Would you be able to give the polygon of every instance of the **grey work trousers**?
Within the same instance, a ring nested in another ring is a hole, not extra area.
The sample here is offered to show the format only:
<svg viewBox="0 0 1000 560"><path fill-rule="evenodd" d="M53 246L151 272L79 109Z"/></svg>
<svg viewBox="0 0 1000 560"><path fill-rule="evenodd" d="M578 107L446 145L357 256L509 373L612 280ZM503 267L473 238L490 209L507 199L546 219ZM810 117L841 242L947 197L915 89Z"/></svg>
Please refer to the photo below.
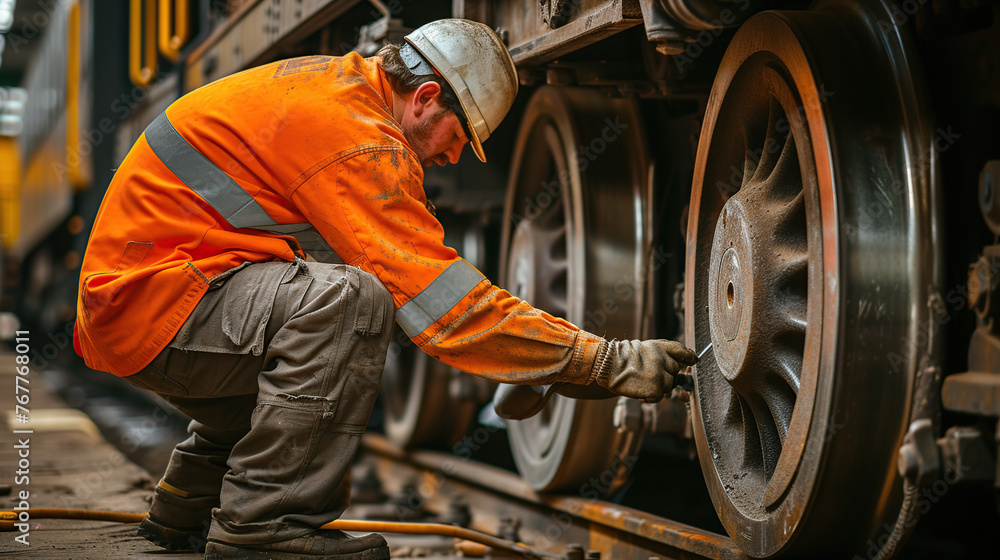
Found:
<svg viewBox="0 0 1000 560"><path fill-rule="evenodd" d="M170 345L143 370L125 379L137 386L154 391L191 417L189 438L175 447L163 480L193 496L220 496L220 506L213 510L209 538L235 544L263 544L302 536L339 517L350 502L350 468L376 400L392 329L394 306L390 294L373 275L351 266L298 262L251 263L219 276ZM195 525L199 519L188 519L181 526ZM151 511L158 509L155 497Z"/></svg>

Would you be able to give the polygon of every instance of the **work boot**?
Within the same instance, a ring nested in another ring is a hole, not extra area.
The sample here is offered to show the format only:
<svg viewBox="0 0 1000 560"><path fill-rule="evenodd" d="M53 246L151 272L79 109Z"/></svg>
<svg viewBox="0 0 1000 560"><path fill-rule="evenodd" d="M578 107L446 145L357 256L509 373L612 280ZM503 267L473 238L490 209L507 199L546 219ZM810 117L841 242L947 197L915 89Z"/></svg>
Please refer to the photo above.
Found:
<svg viewBox="0 0 1000 560"><path fill-rule="evenodd" d="M188 551L203 552L206 546L208 533L211 523L211 513L213 508L219 505L219 496L190 496L187 492L172 486L161 480L154 491L154 496L148 517L141 522L136 534L162 548L173 551Z"/></svg>
<svg viewBox="0 0 1000 560"><path fill-rule="evenodd" d="M388 560L390 555L387 543L381 535L374 533L353 537L339 530L318 530L311 534L279 542L257 545L235 545L215 540L209 540L206 550L205 560L241 559L254 560Z"/></svg>

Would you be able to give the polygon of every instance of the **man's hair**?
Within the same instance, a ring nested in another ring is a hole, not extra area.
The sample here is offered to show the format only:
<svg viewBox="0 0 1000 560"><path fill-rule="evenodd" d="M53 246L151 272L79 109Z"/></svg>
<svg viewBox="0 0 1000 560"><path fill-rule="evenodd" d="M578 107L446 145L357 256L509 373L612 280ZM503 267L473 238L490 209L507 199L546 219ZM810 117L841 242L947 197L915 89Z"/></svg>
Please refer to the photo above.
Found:
<svg viewBox="0 0 1000 560"><path fill-rule="evenodd" d="M376 55L380 58L380 66L385 73L393 90L400 94L405 95L413 92L421 85L432 80L441 86L440 101L446 108L451 110L457 117L467 137L471 142L471 136L468 126L468 120L456 94L444 78L437 75L416 75L411 72L399 53L400 45L388 44L380 49Z"/></svg>

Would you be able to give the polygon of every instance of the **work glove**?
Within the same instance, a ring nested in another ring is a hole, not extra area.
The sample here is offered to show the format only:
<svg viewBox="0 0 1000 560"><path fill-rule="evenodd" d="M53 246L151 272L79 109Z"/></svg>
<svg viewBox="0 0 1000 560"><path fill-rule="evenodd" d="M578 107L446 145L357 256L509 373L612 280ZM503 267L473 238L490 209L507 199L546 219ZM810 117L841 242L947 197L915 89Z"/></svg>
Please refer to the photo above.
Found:
<svg viewBox="0 0 1000 560"><path fill-rule="evenodd" d="M670 392L674 384L674 376L678 374L682 366L694 365L698 360L694 351L675 341L658 339L654 340L609 341L606 348L599 352L589 381L616 394L649 402L657 402Z"/></svg>
<svg viewBox="0 0 1000 560"><path fill-rule="evenodd" d="M494 409L501 418L512 420L521 420L532 416L541 411L553 395L558 394L577 399L606 399L620 395L655 402L670 392L681 366L693 365L697 360L695 353L678 342L667 340L613 341L604 344L598 353L592 373L585 385L562 382L545 385L519 385L501 384L496 391L493 401Z"/></svg>

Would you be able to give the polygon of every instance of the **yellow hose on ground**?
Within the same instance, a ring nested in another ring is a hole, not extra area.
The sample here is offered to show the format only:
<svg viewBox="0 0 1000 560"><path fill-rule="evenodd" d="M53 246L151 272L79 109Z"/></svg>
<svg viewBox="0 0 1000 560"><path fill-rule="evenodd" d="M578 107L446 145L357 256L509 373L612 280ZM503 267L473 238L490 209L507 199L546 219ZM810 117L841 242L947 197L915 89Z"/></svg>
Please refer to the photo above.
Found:
<svg viewBox="0 0 1000 560"><path fill-rule="evenodd" d="M451 525L431 523L365 521L340 519L323 525L321 529L334 529L348 531L443 535L472 541L529 558L544 560L564 560L565 556L532 549L522 544L492 536L482 532ZM14 531L20 514L26 513L28 519L69 519L103 521L126 523L138 523L147 517L148 513L130 513L110 511L54 508L33 508L20 511L0 511L0 531Z"/></svg>
<svg viewBox="0 0 1000 560"><path fill-rule="evenodd" d="M0 511L0 531L13 531L19 514L26 513L29 519L75 519L129 523L139 523L149 515L145 513L128 513L112 511L74 509L52 508L32 508L27 510L15 511Z"/></svg>

